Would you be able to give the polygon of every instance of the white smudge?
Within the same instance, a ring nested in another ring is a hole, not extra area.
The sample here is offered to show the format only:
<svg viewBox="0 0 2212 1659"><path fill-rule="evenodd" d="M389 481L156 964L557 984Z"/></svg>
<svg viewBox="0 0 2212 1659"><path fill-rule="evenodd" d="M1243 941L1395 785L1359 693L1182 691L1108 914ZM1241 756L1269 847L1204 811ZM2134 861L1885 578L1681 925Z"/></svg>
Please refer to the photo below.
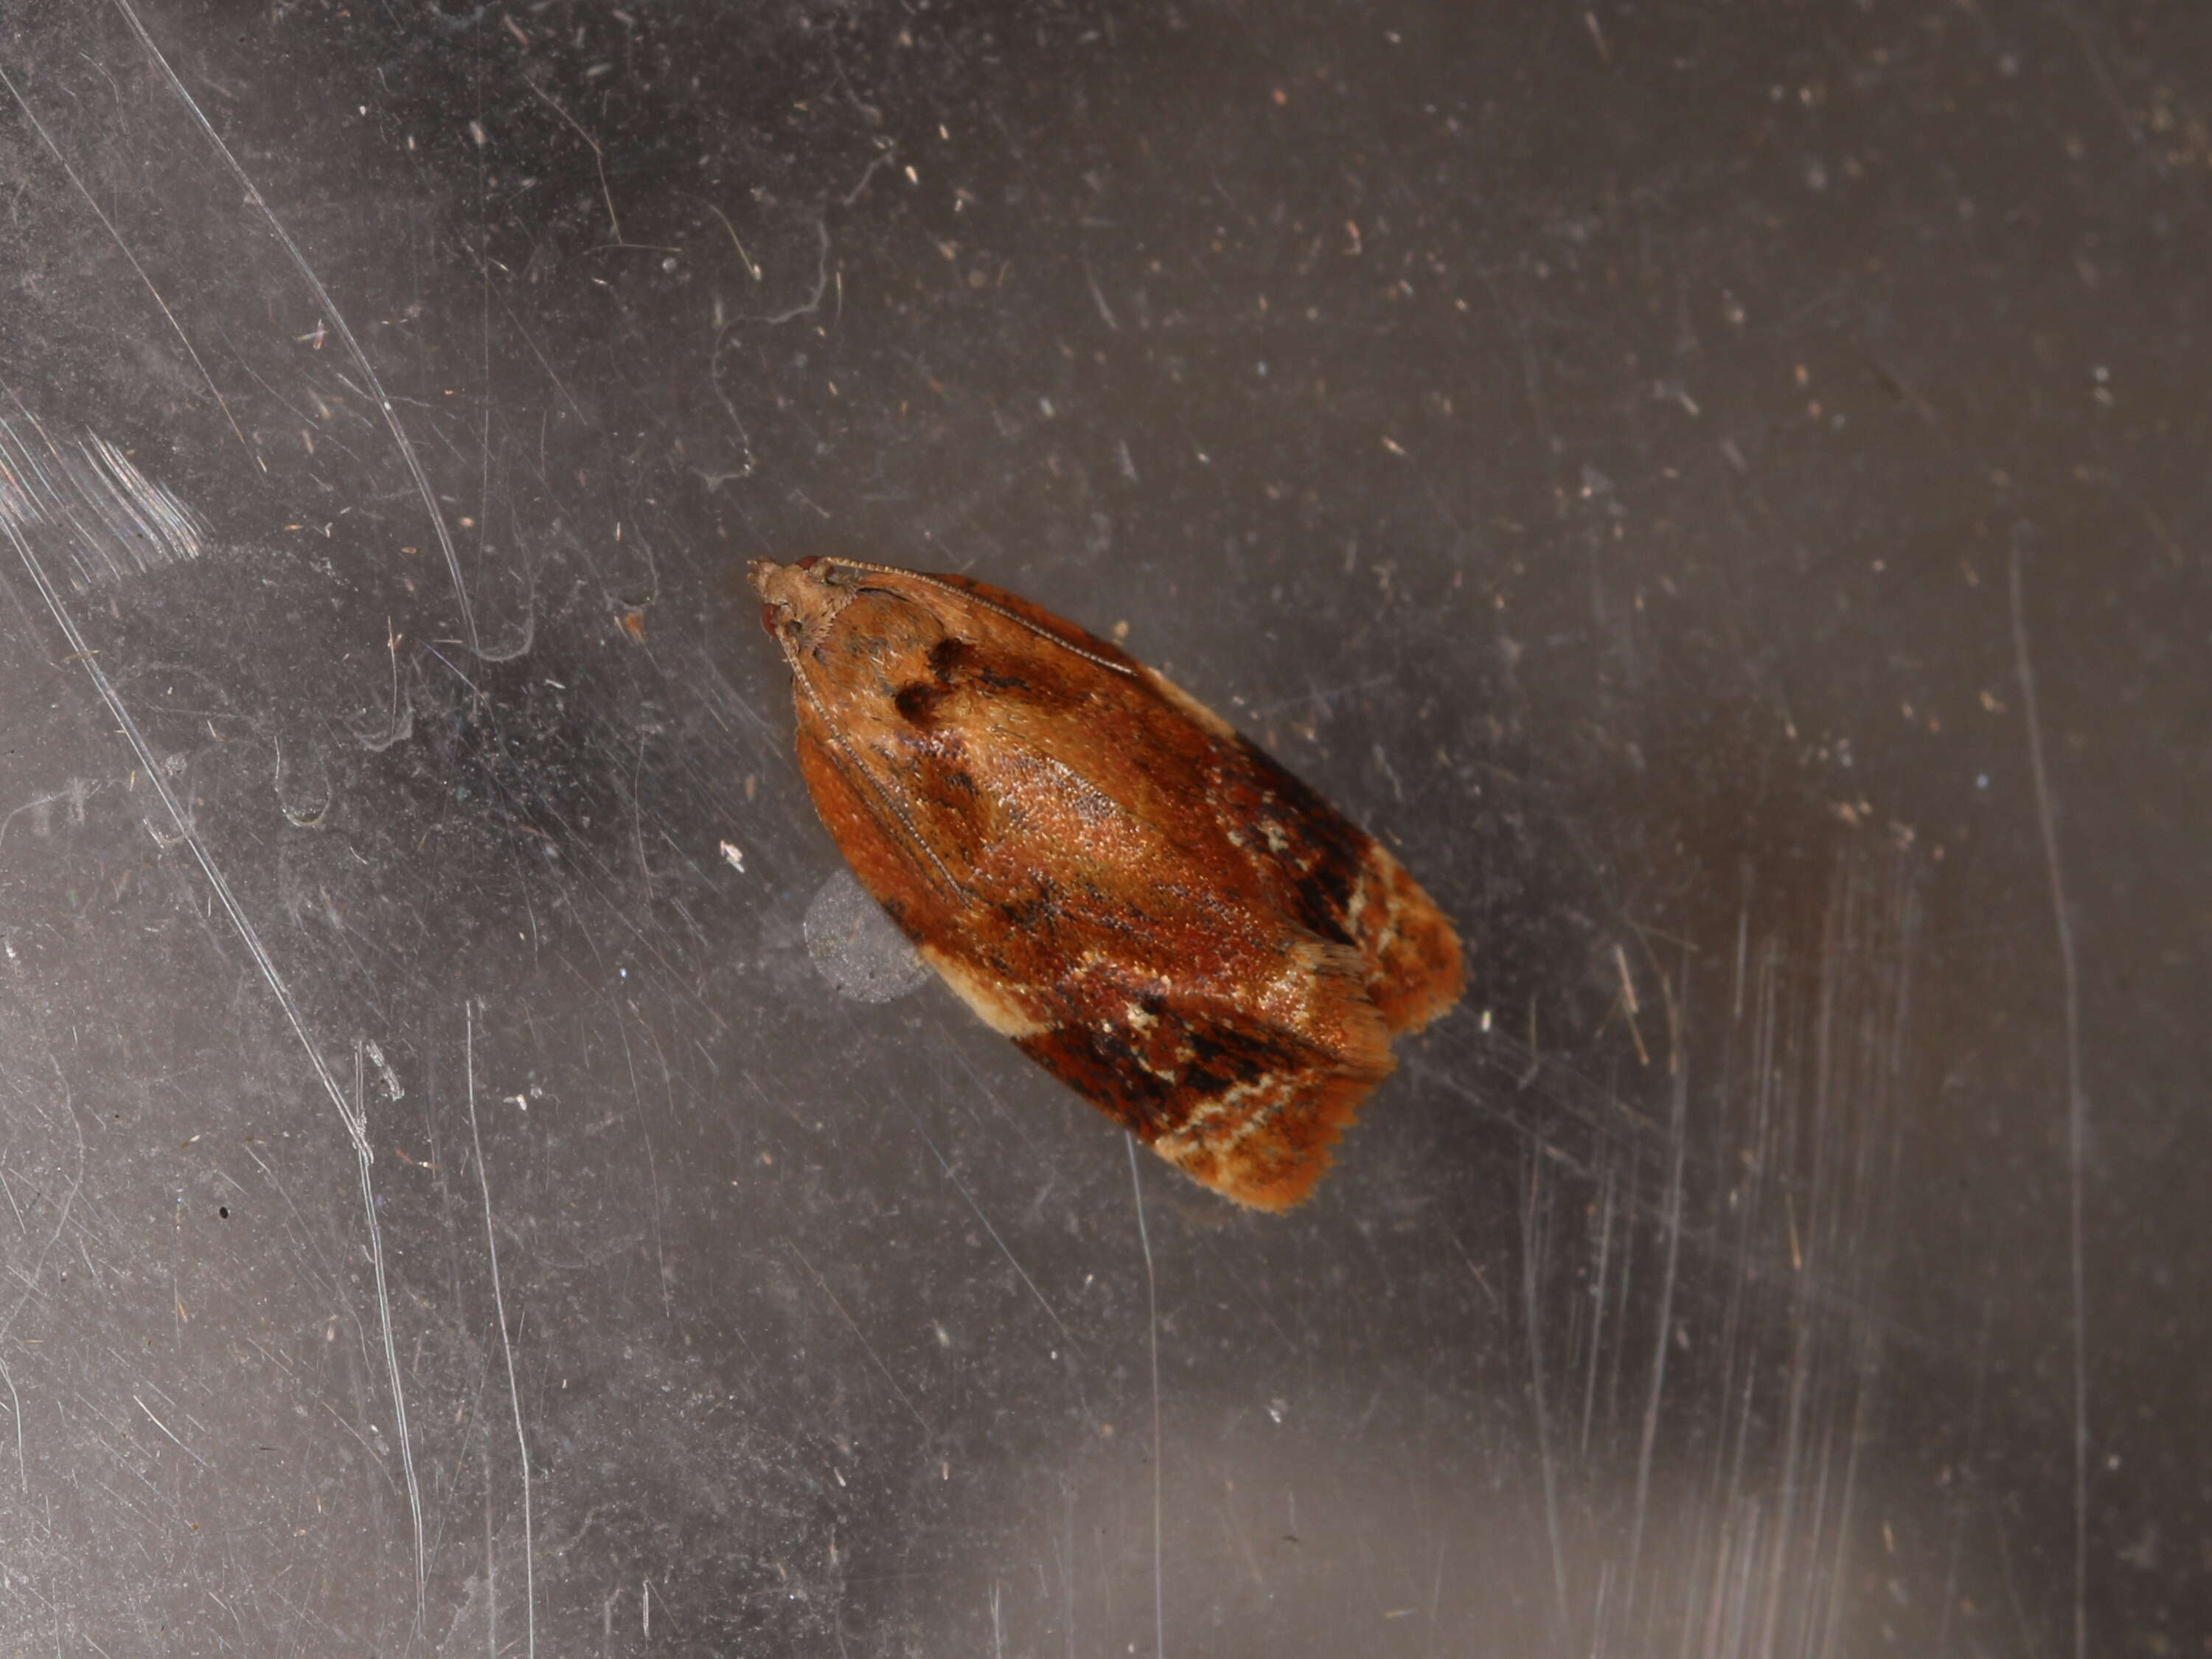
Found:
<svg viewBox="0 0 2212 1659"><path fill-rule="evenodd" d="M913 991L928 978L931 971L876 902L848 871L841 870L826 881L809 905L804 921L804 932L811 956L820 975L846 997L875 1005L892 1001Z"/></svg>

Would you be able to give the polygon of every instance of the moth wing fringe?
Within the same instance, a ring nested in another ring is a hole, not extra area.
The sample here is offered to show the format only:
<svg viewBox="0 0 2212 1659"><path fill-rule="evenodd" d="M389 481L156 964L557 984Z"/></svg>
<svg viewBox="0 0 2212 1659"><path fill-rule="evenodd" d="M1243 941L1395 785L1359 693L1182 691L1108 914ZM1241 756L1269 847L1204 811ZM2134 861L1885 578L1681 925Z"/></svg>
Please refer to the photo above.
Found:
<svg viewBox="0 0 2212 1659"><path fill-rule="evenodd" d="M1301 1008L1278 1017L1221 997L1153 988L1146 1007L1146 986L1102 964L1061 989L1064 1021L1048 1030L1018 1039L1024 1051L1200 1182L1247 1206L1279 1212L1302 1203L1329 1166L1331 1147L1356 1117L1360 1103L1393 1069L1388 1027L1364 988L1364 963L1349 946L1306 935L1286 951L1289 980L1307 988Z"/></svg>
<svg viewBox="0 0 2212 1659"><path fill-rule="evenodd" d="M1378 924L1359 946L1371 966L1367 987L1392 1034L1418 1033L1455 1005L1464 990L1464 967L1461 943L1451 923L1392 854L1378 842L1370 842L1364 872L1382 900Z"/></svg>

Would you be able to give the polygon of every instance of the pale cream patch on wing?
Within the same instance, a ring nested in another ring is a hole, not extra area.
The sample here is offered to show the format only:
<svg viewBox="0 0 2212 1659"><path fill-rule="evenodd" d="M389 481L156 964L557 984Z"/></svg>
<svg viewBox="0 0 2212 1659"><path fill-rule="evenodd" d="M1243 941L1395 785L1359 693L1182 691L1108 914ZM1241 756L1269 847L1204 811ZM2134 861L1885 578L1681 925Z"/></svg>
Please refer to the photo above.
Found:
<svg viewBox="0 0 2212 1659"><path fill-rule="evenodd" d="M988 1027L1016 1041L1043 1034L1050 1026L1038 1018L1011 988L983 974L935 946L926 943L917 945L917 953Z"/></svg>
<svg viewBox="0 0 2212 1659"><path fill-rule="evenodd" d="M1234 1085L1198 1106L1182 1126L1160 1136L1155 1146L1176 1163L1201 1154L1220 1155L1233 1152L1249 1135L1267 1126L1294 1092L1286 1079L1279 1074L1268 1074L1246 1083Z"/></svg>
<svg viewBox="0 0 2212 1659"><path fill-rule="evenodd" d="M1142 671L1153 686L1176 708L1210 735L1224 743L1234 743L1238 737L1235 728L1212 710L1155 670L1146 668Z"/></svg>
<svg viewBox="0 0 2212 1659"><path fill-rule="evenodd" d="M1155 1139L1152 1150L1188 1176L1241 1203L1272 1209L1302 1197L1329 1161L1328 1146L1338 1137L1334 1124L1304 1141L1268 1146L1282 1137L1282 1115L1299 1097L1297 1079L1274 1073L1233 1087L1199 1108L1188 1122Z"/></svg>

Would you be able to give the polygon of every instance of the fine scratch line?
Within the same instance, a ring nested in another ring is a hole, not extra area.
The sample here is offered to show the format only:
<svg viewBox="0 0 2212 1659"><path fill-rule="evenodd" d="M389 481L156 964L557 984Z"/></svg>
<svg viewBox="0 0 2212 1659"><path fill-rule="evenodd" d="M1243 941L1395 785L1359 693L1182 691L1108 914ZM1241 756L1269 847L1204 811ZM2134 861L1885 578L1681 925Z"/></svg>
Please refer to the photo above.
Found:
<svg viewBox="0 0 2212 1659"><path fill-rule="evenodd" d="M68 1109L76 1136L77 1165L69 1190L59 1206L54 1228L33 1259L27 1274L11 1269L25 1285L22 1291L4 1318L0 1318L0 1341L3 1339L36 1290L46 1261L66 1230L73 1207L84 1182L86 1151L82 1123L65 1075L49 1056L61 1086L63 1104ZM3 1359L0 1359L0 1383L7 1386L13 1405L12 1416L21 1491L27 1496L29 1492L21 1405Z"/></svg>
<svg viewBox="0 0 2212 1659"><path fill-rule="evenodd" d="M258 209L303 280L330 319L377 404L428 512L453 583L466 641L472 653L482 654L477 626L452 535L418 454L368 356L319 277L251 179L153 40L129 0L114 0L117 9L245 191L248 201Z"/></svg>
<svg viewBox="0 0 2212 1659"><path fill-rule="evenodd" d="M1686 1146L1687 1066L1675 1065L1669 1135L1672 1145L1662 1225L1667 1240L1654 1341L1653 1365L1642 1426L1626 1590L1632 1607L1638 1569L1673 1324L1673 1307L1683 1226L1684 1171ZM1674 1033L1674 1053L1680 1054L1680 1009L1669 1011Z"/></svg>
<svg viewBox="0 0 2212 1659"><path fill-rule="evenodd" d="M586 144L593 153L598 174L615 245L618 246L628 246L620 227L605 170L603 148L586 129L544 89L526 76L523 83L525 87L555 112Z"/></svg>
<svg viewBox="0 0 2212 1659"><path fill-rule="evenodd" d="M414 1462L391 1310L380 1229L372 1176L372 1158L367 1153L363 1044L356 1040L354 1050L354 1100L350 1121L357 1130L356 1154L360 1186L369 1237L370 1256L380 1312L380 1332L394 1407L394 1431L398 1442L412 1523L416 1601L415 1630L418 1640L425 1635L427 1617L427 1556L422 1504Z"/></svg>
<svg viewBox="0 0 2212 1659"><path fill-rule="evenodd" d="M1162 1441L1156 1273L1145 1215L1135 1137L1127 1137L1135 1204L1136 1217L1146 1278L1152 1412L1153 1554L1155 1591L1156 1659L1164 1659L1164 1562L1162 1515Z"/></svg>
<svg viewBox="0 0 2212 1659"><path fill-rule="evenodd" d="M2063 973L2067 1085L2069 1232L2072 1325L2073 1449L2075 1496L2075 1655L2086 1659L2089 1650L2087 1601L2087 1401L2082 1164L2085 1152L2087 1106L2082 1078L2078 959L2064 886L2026 624L2021 550L2015 542L2009 558L2009 597L2016 672L2021 690L2037 812Z"/></svg>
<svg viewBox="0 0 2212 1659"><path fill-rule="evenodd" d="M485 1160L478 1129L473 1066L473 1004L465 1003L465 1057L469 1120L483 1199L492 1287L509 1387L520 1462L526 1578L526 1659L534 1659L534 1548L529 1455L503 1300Z"/></svg>
<svg viewBox="0 0 2212 1659"><path fill-rule="evenodd" d="M842 1305L821 1274L792 1240L786 1237L783 1242L814 1279L824 1295L847 1324L897 1397L927 1435L933 1436L934 1432L862 1331Z"/></svg>
<svg viewBox="0 0 2212 1659"><path fill-rule="evenodd" d="M908 1115L919 1134L939 1164L949 1182L963 1200L1072 1350L1078 1346L1063 1322L955 1172L951 1165L909 1107Z"/></svg>
<svg viewBox="0 0 2212 1659"><path fill-rule="evenodd" d="M70 182L84 199L146 289L209 387L240 444L254 453L222 392L180 323L130 246L12 81L0 67L0 86L4 86ZM265 472L266 465L256 453L255 459Z"/></svg>
<svg viewBox="0 0 2212 1659"><path fill-rule="evenodd" d="M134 1394L131 1396L153 1424L198 1466L210 1474L214 1473L212 1468L187 1445L158 1418L137 1395Z"/></svg>
<svg viewBox="0 0 2212 1659"><path fill-rule="evenodd" d="M1556 1474L1545 1382L1540 1297L1540 1260L1542 1251L1542 1165L1539 1154L1529 1152L1527 1202L1522 1210L1522 1289L1532 1370L1532 1389L1555 1595L1555 1611L1562 1630L1568 1626L1567 1579L1559 1511Z"/></svg>
<svg viewBox="0 0 2212 1659"><path fill-rule="evenodd" d="M78 662L126 740L184 845L189 848L204 878L260 972L348 1132L358 1163L388 1376L413 1520L418 1629L426 1610L427 1568L420 1493L415 1475L371 1176L373 1153L365 1129L365 1114L351 1107L307 1029L302 1011L193 823L173 793L150 744L62 600L60 592L12 518L0 514L0 524ZM362 1057L356 1050L356 1092Z"/></svg>

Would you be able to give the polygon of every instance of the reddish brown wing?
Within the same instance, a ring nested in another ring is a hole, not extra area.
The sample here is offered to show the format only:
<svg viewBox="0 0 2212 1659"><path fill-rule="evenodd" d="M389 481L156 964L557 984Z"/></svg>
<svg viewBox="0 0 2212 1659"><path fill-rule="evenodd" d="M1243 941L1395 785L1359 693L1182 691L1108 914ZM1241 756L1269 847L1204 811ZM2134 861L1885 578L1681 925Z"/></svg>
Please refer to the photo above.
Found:
<svg viewBox="0 0 2212 1659"><path fill-rule="evenodd" d="M931 577L1018 618L1040 633L1132 673L1204 738L1188 746L1212 779L1205 800L1220 832L1261 872L1285 915L1322 938L1349 943L1368 963L1367 988L1392 1031L1419 1030L1457 1002L1464 986L1463 957L1456 933L1432 901L1386 848L1205 704L1115 647L1015 594L963 575L941 574Z"/></svg>
<svg viewBox="0 0 2212 1659"><path fill-rule="evenodd" d="M1127 672L1131 677L1149 678L1149 671L1118 647L1095 635L1018 595L973 578L952 573L927 574L926 580L950 587L995 608L1052 639Z"/></svg>
<svg viewBox="0 0 2212 1659"><path fill-rule="evenodd" d="M1348 942L1367 963L1367 988L1392 1031L1419 1030L1456 1002L1463 987L1462 958L1456 933L1430 898L1385 848L1249 740L1239 735L1219 749L1207 800L1225 835L1272 879L1284 911L1316 935Z"/></svg>
<svg viewBox="0 0 2212 1659"><path fill-rule="evenodd" d="M1316 992L1296 1027L1264 1017L1245 1000L1160 981L1110 962L1087 963L1056 987L1060 1016L1049 1029L1018 1039L1024 1051L1196 1180L1240 1202L1267 1210L1287 1209L1306 1198L1331 1162L1330 1149L1368 1094L1393 1069L1386 1030L1363 987L1363 965L1347 948L1307 937L1292 948Z"/></svg>
<svg viewBox="0 0 2212 1659"><path fill-rule="evenodd" d="M858 875L955 990L988 1022L1189 1175L1240 1202L1279 1210L1303 1200L1329 1163L1329 1146L1390 1065L1389 1031L1423 1024L1459 994L1460 953L1449 924L1383 848L1218 717L1114 646L1005 591L963 577L875 570L864 587L922 606L933 621L917 627L877 599L854 599L842 625L864 630L814 650L807 672L829 678L799 702L799 758L819 811Z"/></svg>

